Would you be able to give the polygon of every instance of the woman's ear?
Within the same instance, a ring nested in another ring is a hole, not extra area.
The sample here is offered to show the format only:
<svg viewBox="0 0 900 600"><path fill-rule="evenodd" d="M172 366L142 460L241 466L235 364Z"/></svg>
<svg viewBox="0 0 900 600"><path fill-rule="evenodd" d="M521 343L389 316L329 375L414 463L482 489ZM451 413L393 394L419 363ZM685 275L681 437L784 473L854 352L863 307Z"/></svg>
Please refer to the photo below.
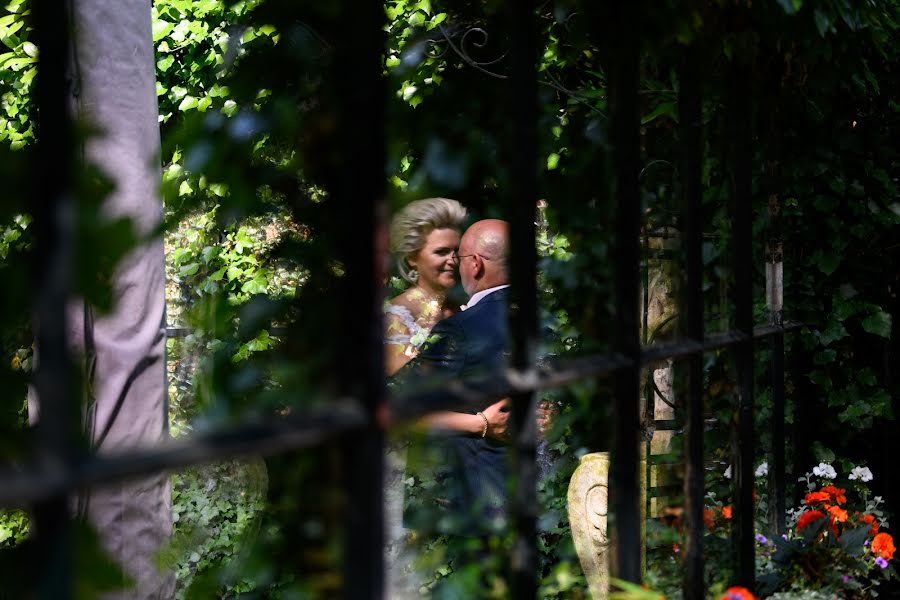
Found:
<svg viewBox="0 0 900 600"><path fill-rule="evenodd" d="M415 254L410 254L405 257L405 261L409 268L413 269L417 269L417 260Z"/></svg>

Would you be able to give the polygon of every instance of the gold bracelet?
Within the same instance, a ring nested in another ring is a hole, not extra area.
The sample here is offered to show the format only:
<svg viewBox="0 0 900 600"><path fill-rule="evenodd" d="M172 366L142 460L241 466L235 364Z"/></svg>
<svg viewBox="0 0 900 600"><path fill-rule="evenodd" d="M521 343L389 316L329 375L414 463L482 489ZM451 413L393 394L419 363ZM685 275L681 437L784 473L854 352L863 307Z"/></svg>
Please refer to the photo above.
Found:
<svg viewBox="0 0 900 600"><path fill-rule="evenodd" d="M482 412L475 413L482 418L484 422L483 429L481 435L482 438L485 438L489 427L489 422L487 418Z"/></svg>

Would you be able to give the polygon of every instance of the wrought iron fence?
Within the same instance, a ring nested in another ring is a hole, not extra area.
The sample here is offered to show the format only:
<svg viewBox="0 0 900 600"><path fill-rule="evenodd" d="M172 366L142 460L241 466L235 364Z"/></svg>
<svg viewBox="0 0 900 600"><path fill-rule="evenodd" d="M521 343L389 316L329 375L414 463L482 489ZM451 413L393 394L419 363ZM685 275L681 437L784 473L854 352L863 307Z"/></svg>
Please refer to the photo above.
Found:
<svg viewBox="0 0 900 600"><path fill-rule="evenodd" d="M730 129L733 151L726 161L732 174L732 237L736 276L733 294L736 326L730 331L706 336L703 327L700 116L701 88L692 49L685 52L679 94L684 259L686 282L682 314L686 339L642 348L639 336L640 245L639 150L637 3L618 2L611 11L610 29L617 49L609 64L609 115L615 179L615 337L613 352L546 367L533 363L538 336L534 207L537 201L536 139L538 34L531 3L508 3L511 35L509 90L516 135L511 139L513 182L505 197L511 227L512 303L519 306L510 325L512 356L504 385L513 399L515 492L510 509L516 538L511 564L513 598L537 596L535 428L527 427L537 391L588 379L613 378L615 440L610 481L615 574L624 580L641 580L639 450L641 436L639 382L641 366L660 359L683 358L687 364L684 497L686 509L685 598L703 598L703 518L704 478L702 353L727 347L734 355L738 373L739 408L733 441L736 489L734 540L741 584L752 585L754 577L752 492L754 437L753 349L763 338L772 340L771 376L774 395L774 469L776 506L784 507L784 332L793 327L776 318L770 324L754 327L752 315L752 225L750 132L746 117L752 95L740 66L731 74ZM372 253L383 222L385 145L382 68L382 4L353 4L353 18L345 20L347 44L337 46L336 66L342 80L339 132L344 161L355 166L356 174L336 182L332 200L336 211L353 211L344 246L345 296L364 301L366 310L348 312L342 336L363 338L368 350L344 380L343 396L324 412L276 418L163 443L157 447L113 456L78 455L73 434L79 421L66 398L66 340L62 337L67 286L65 265L71 242L59 216L69 210L71 126L66 105L65 70L69 31L65 11L48 2L35 2L35 28L41 50L41 68L36 99L42 119L36 164L55 164L56 177L45 178L33 204L41 266L35 289L40 332L41 363L35 381L42 406L39 461L28 468L0 473L0 505L34 507L34 528L44 561L47 596L68 597L73 563L65 511L67 495L79 488L207 461L252 454L274 454L342 438L351 495L359 501L347 507L345 595L350 598L379 597L383 584L382 480L384 433L375 415L387 399L382 366L381 273L373 271ZM396 417L408 419L479 394L477 382L458 382L424 403L418 395L396 398Z"/></svg>

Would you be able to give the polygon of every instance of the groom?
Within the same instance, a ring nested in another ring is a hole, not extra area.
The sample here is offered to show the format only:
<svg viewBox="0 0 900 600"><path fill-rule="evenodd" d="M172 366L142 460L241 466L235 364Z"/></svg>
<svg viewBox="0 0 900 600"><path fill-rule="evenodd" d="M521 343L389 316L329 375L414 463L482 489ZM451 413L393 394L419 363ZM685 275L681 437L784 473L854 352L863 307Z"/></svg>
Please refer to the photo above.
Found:
<svg viewBox="0 0 900 600"><path fill-rule="evenodd" d="M463 235L457 255L461 282L470 299L459 313L437 323L421 352L398 373L398 381L451 380L481 379L490 383L492 374L502 374L506 366L508 258L508 223L494 219L475 222ZM411 444L408 463L426 484L421 486L420 497L406 510L405 523L411 529L477 536L498 532L505 524L507 473L507 447L504 442L483 434L493 427L485 416L485 431L480 435L431 431ZM478 406L460 407L460 412L478 413L497 401L489 400Z"/></svg>

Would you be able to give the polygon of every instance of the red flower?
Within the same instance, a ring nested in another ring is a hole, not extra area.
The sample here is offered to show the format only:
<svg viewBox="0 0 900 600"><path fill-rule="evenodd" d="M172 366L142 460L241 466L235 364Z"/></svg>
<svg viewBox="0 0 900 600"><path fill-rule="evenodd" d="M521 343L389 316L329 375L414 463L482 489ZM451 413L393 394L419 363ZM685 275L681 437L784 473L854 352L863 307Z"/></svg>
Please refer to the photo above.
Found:
<svg viewBox="0 0 900 600"><path fill-rule="evenodd" d="M829 485L824 487L820 490L820 493L824 493L828 495L834 502L838 504L842 504L846 502L845 489L837 488L834 486Z"/></svg>
<svg viewBox="0 0 900 600"><path fill-rule="evenodd" d="M703 519L704 523L708 529L712 530L715 526L715 515L714 511L708 508L704 508L703 513Z"/></svg>
<svg viewBox="0 0 900 600"><path fill-rule="evenodd" d="M813 522L825 517L824 513L815 509L814 511L807 511L802 514L798 520L797 527L798 532Z"/></svg>
<svg viewBox="0 0 900 600"><path fill-rule="evenodd" d="M719 600L758 600L747 588L735 586L727 589L724 594Z"/></svg>
<svg viewBox="0 0 900 600"><path fill-rule="evenodd" d="M880 533L876 535L871 544L872 552L887 560L892 560L895 551L895 548L892 536L886 533Z"/></svg>
<svg viewBox="0 0 900 600"><path fill-rule="evenodd" d="M837 506L829 506L828 511L832 517L833 521L842 523L847 521L848 515L847 511Z"/></svg>
<svg viewBox="0 0 900 600"><path fill-rule="evenodd" d="M865 514L860 517L860 521L871 525L870 529L870 533L874 535L878 532L879 527L879 523L875 519L874 515L869 514Z"/></svg>
<svg viewBox="0 0 900 600"><path fill-rule="evenodd" d="M810 505L821 502L827 502L831 497L827 492L821 491L806 493L805 500L806 505Z"/></svg>
<svg viewBox="0 0 900 600"><path fill-rule="evenodd" d="M731 505L727 505L722 507L722 517L725 519L732 519L732 509Z"/></svg>

